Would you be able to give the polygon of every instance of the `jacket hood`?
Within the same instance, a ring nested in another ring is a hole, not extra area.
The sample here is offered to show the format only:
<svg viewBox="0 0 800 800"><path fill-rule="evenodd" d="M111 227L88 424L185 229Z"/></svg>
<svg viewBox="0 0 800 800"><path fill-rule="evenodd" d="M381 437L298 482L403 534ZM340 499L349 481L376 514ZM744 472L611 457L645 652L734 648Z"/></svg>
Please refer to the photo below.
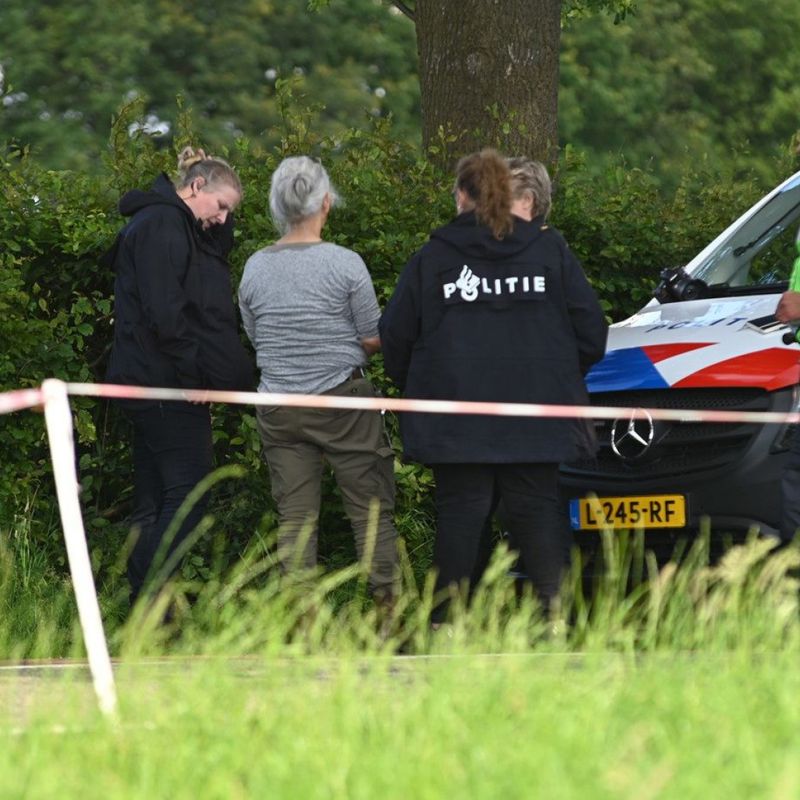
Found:
<svg viewBox="0 0 800 800"><path fill-rule="evenodd" d="M158 206L171 206L182 212L193 231L199 246L225 259L234 245L234 214L228 214L225 223L212 225L207 229L203 229L201 222L195 217L191 210L178 195L174 186L166 174L162 173L158 177L149 191L133 190L126 193L120 200L119 209L123 216L131 217L144 208ZM116 244L104 259L104 263L112 263L115 253Z"/></svg>
<svg viewBox="0 0 800 800"><path fill-rule="evenodd" d="M496 260L505 259L515 255L530 246L543 227L545 221L539 217L530 222L514 217L514 229L501 240L496 239L488 227L478 222L474 211L461 214L448 224L434 231L431 235L431 240L442 240L466 256L488 260Z"/></svg>
<svg viewBox="0 0 800 800"><path fill-rule="evenodd" d="M143 208L155 205L170 205L181 209L193 218L190 210L178 196L174 186L165 173L161 173L158 177L149 191L133 190L126 193L121 199L119 205L120 213L124 216L132 216Z"/></svg>

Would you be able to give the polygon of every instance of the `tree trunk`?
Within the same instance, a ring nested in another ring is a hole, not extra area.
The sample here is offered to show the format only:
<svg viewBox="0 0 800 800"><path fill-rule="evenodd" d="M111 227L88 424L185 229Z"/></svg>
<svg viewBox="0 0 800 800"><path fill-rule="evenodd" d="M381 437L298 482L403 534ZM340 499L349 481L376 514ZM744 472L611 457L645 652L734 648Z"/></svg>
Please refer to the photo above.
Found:
<svg viewBox="0 0 800 800"><path fill-rule="evenodd" d="M414 16L417 35L423 123L423 143L441 163L450 166L457 157L493 145L508 155L524 155L551 164L557 153L557 115L561 0L417 0ZM449 143L441 137L440 131L458 137Z"/></svg>

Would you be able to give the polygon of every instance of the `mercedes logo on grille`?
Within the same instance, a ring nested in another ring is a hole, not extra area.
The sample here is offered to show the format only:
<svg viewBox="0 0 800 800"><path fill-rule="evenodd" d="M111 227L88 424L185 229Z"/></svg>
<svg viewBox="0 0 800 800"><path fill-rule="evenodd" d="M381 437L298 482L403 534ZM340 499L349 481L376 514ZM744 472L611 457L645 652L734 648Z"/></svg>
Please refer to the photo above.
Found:
<svg viewBox="0 0 800 800"><path fill-rule="evenodd" d="M629 416L614 420L611 430L611 446L614 453L619 457L625 460L635 460L642 457L649 450L654 438L655 428L652 416L644 409L633 409Z"/></svg>

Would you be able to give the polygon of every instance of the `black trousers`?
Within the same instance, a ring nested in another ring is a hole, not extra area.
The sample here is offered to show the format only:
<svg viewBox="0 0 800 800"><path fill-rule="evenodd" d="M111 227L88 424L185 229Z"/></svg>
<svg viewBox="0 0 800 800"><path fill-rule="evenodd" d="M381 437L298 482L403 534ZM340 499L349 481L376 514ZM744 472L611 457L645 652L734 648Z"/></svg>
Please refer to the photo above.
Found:
<svg viewBox="0 0 800 800"><path fill-rule="evenodd" d="M780 534L782 542L791 542L800 527L800 426L795 431L788 459L782 474L781 485L781 507Z"/></svg>
<svg viewBox="0 0 800 800"><path fill-rule="evenodd" d="M208 407L184 403L167 402L127 412L133 424L134 509L131 516L131 525L138 527L139 532L126 566L131 589L131 602L135 601L150 578L201 520L207 504L206 497L195 504L170 542L160 551L162 540L177 510L197 483L213 469L213 457L210 413Z"/></svg>
<svg viewBox="0 0 800 800"><path fill-rule="evenodd" d="M466 587L474 576L485 525L499 499L503 503L506 521L514 543L518 547L526 572L544 605L548 607L558 594L565 562L564 556L568 535L559 506L558 479L558 465L549 463L530 464L436 464L432 466L436 487L437 532L434 548L434 565L437 570L436 592L453 586ZM431 621L440 622L447 616L447 602L434 608Z"/></svg>

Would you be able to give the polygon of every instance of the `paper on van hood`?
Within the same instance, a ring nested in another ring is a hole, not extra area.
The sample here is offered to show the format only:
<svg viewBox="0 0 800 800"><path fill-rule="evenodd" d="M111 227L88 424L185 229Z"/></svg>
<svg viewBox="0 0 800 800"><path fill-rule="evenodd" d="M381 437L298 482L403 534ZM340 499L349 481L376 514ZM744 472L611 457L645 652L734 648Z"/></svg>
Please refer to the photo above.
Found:
<svg viewBox="0 0 800 800"><path fill-rule="evenodd" d="M593 367L586 380L590 393L644 389L677 388L753 387L774 390L797 383L800 378L800 345L784 345L781 337L790 329L774 319L774 311L779 298L778 294L700 300L665 304L650 304L628 319L610 327L606 357Z"/></svg>

